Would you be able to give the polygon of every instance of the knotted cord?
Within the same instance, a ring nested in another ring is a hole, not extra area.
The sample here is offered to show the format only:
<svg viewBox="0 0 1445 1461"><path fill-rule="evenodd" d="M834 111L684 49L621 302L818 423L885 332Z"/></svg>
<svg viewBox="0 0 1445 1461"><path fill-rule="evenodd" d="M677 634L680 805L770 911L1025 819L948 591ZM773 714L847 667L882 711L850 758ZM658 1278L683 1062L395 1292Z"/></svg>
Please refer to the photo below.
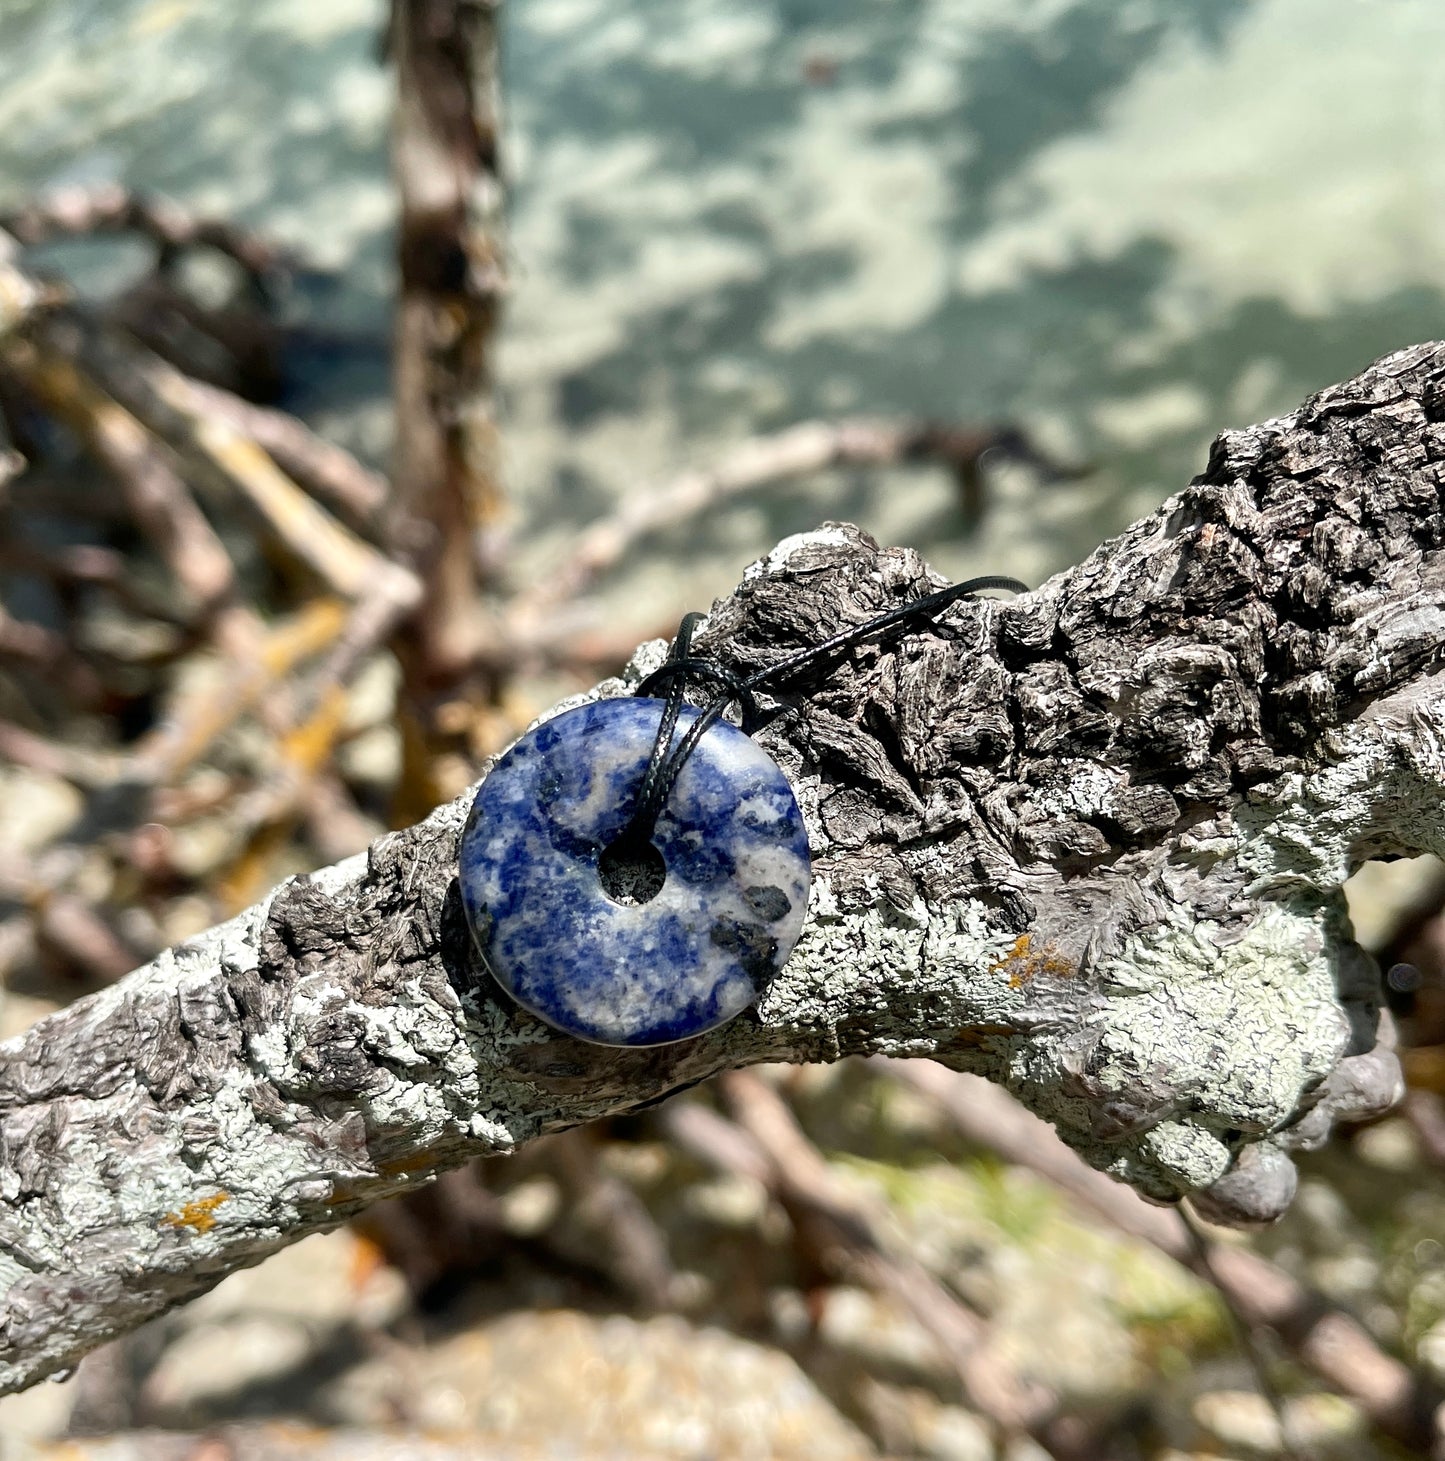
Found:
<svg viewBox="0 0 1445 1461"><path fill-rule="evenodd" d="M704 735L733 704L742 708L745 731L759 720L755 690L777 687L798 671L831 654L847 650L913 617L936 614L968 595L991 589L1028 593L1027 585L1006 576L985 575L940 589L899 606L813 646L803 648L742 679L691 652L692 634L705 616L694 611L683 618L666 661L642 681L635 694L654 697L659 687L666 686L662 716L640 788L635 812L618 843L637 846L650 841L657 820L680 773ZM674 745L673 740L689 682L709 681L721 688Z"/></svg>

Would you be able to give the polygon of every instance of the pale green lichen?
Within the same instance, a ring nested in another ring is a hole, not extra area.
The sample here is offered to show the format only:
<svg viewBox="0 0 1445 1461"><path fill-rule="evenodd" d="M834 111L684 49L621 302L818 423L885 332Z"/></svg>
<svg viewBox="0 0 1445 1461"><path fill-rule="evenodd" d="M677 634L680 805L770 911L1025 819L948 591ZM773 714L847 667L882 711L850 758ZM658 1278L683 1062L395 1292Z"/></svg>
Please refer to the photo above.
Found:
<svg viewBox="0 0 1445 1461"><path fill-rule="evenodd" d="M1296 1116L1303 1095L1321 1084L1343 1054L1348 1031L1339 1009L1334 964L1318 910L1301 912L1283 905L1264 905L1242 938L1217 948L1192 925L1157 927L1104 966L1105 990L1127 992L1111 1000L1092 1020L1100 1033L1092 1071L1102 1090L1129 1091L1150 1071L1170 1072L1184 1097L1215 1127L1251 1132L1270 1131Z"/></svg>
<svg viewBox="0 0 1445 1461"><path fill-rule="evenodd" d="M1264 1133L1290 1121L1339 1061L1347 1038L1326 925L1336 914L1324 906L1265 905L1243 935L1226 937L1182 919L1133 938L1102 969L1094 992L1032 983L1010 974L1009 954L1020 944L992 928L984 905L967 900L930 913L924 905L900 911L884 903L864 912L840 915L826 882L819 881L812 920L793 960L759 1007L767 1025L825 1031L841 1015L870 1023L870 1047L893 1055L934 1054L951 1029L1000 1031L977 1047L976 1067L1003 1076L1012 1089L1055 1122L1090 1161L1156 1195L1174 1196L1209 1185L1227 1171L1239 1133ZM1090 1134L1097 1109L1115 1093L1123 1101L1136 1101L1152 1081L1177 1087L1178 1110L1137 1133ZM1086 1047L1094 1093L1088 1101L1062 1093L1059 1075L1077 1066ZM907 986L911 1019L891 1018L887 984L879 981L880 969Z"/></svg>

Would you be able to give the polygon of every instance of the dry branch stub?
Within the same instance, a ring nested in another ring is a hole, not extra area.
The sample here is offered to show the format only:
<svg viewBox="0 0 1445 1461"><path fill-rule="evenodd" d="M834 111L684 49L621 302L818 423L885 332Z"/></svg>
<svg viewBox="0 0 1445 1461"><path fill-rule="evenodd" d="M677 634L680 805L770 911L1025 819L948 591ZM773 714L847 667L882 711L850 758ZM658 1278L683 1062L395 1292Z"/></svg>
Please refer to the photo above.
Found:
<svg viewBox="0 0 1445 1461"><path fill-rule="evenodd" d="M1445 442L1445 344L1402 351L1281 419L1220 437L1202 477L1080 565L1013 603L971 600L782 692L758 737L791 778L808 822L816 870L809 922L792 960L751 1013L698 1040L647 1050L596 1048L562 1037L511 1007L475 964L455 894L457 843L470 795L345 862L283 885L261 903L0 1047L0 1390L19 1389L271 1251L468 1158L653 1101L729 1066L869 1053L930 1057L1001 1081L1095 1165L1164 1201L1206 1192L1212 1214L1267 1220L1288 1197L1288 1150L1399 1097L1395 1057L1377 1046L1379 972L1352 940L1339 885L1361 859L1445 850L1445 559L1440 505ZM779 544L712 613L695 646L735 673L749 672L935 586L920 558L836 524ZM653 643L597 695L625 694L663 655Z"/></svg>

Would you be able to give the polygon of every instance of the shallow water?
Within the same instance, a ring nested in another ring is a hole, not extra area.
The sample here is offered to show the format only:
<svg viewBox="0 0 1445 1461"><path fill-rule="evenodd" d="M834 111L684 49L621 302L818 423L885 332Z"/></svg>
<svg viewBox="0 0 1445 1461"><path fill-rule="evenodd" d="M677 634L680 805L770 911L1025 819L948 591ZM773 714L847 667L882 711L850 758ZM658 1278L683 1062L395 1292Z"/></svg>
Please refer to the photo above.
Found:
<svg viewBox="0 0 1445 1461"><path fill-rule="evenodd" d="M609 581L608 607L640 632L723 589L775 537L830 516L850 516L887 538L915 543L949 573L996 569L1037 581L1187 481L1217 429L1278 413L1391 348L1445 333L1445 10L1434 0L752 0L531 0L508 11L512 299L501 360L518 575L540 572L570 532L618 499L755 433L819 414L879 412L1026 423L1054 452L1097 466L1084 482L1047 488L1017 470L999 474L994 512L968 539L941 473L845 475L773 491L644 547ZM378 0L267 0L226 11L188 0L0 0L0 204L62 181L118 179L238 216L296 242L334 278L303 283L295 311L337 338L307 353L294 404L371 455L384 455L390 194L384 150L389 81L377 64Z"/></svg>

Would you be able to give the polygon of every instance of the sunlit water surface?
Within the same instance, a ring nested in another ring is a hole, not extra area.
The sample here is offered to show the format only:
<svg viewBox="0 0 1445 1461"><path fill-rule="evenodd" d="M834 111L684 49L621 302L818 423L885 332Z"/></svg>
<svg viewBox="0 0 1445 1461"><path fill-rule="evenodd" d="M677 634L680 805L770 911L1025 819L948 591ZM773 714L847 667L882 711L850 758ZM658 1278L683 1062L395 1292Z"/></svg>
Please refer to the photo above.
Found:
<svg viewBox="0 0 1445 1461"><path fill-rule="evenodd" d="M624 624L651 631L684 604L705 603L778 535L839 515L924 549L945 571L1005 570L1034 581L1072 560L1189 479L1217 429L1278 413L1386 350L1445 332L1445 9L1433 0L725 0L526 0L507 15L513 295L501 358L516 576L539 573L581 522L745 437L812 416L865 412L1024 422L1054 453L1096 466L1083 482L1048 488L1018 470L998 473L991 516L967 537L942 474L845 475L771 491L640 549L607 583L606 607ZM192 0L4 0L0 5L0 203L64 182L119 180L236 216L296 243L326 276L303 279L290 308L306 329L290 398L293 406L379 460L386 450L385 369L392 195L386 173L387 74L378 66L379 0L267 0L221 9ZM98 284L135 256L62 256Z"/></svg>

